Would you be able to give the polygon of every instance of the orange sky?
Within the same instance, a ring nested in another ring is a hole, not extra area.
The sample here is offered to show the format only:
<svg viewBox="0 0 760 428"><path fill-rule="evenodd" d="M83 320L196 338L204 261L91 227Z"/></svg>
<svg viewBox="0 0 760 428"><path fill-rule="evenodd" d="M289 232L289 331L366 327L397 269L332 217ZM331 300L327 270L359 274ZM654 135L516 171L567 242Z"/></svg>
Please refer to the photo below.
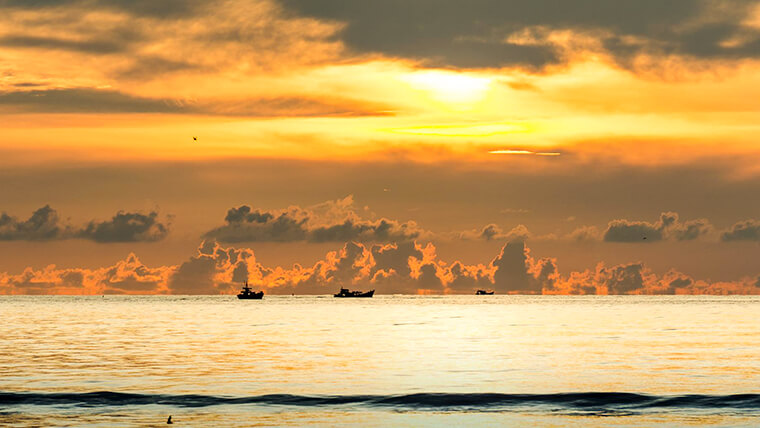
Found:
<svg viewBox="0 0 760 428"><path fill-rule="evenodd" d="M303 208L353 195L354 205L335 218L342 220L413 222L426 233L411 238L435 243L454 260L470 258L487 264L519 224L530 231L529 240L570 261L568 271L578 271L619 255L629 261L662 259L635 246L576 257L578 238L605 243L614 220L662 234L657 240L687 246L663 257L694 274L727 280L754 275L749 261L736 260L736 245L749 244L751 258L759 255L760 227L758 148L760 97L760 9L758 2L572 0L564 3L477 0L467 7L455 1L359 3L346 0L261 0L141 2L67 0L55 5L0 2L0 165L5 183L0 210L16 220L0 221L0 248L12 254L0 271L17 272L24 266L112 264L139 247L158 265L174 266L193 252L204 234L221 224L228 209L246 204L263 212L282 213L292 206ZM103 243L86 224L105 224L119 212L147 214L153 212L168 232L149 239L129 235L126 244ZM296 250L271 247L282 239L256 237L245 246L263 246L275 264L312 263L345 241L310 242ZM23 223L33 211L50 203L61 218L53 235L30 235ZM704 218L706 226L687 239L657 218L667 212L679 212L682 224ZM694 265L680 259L704 257L705 249L683 240L717 245L715 266ZM501 243L466 244L456 251L461 236ZM71 246L74 256L56 256L55 245ZM490 223L502 232L481 235Z"/></svg>

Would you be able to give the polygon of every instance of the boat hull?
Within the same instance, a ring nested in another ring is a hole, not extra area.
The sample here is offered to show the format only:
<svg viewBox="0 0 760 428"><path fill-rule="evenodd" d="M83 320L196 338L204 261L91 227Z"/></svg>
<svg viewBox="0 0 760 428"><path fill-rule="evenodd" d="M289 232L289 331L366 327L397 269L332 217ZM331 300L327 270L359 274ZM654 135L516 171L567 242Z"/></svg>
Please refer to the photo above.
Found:
<svg viewBox="0 0 760 428"><path fill-rule="evenodd" d="M345 294L337 293L339 294L334 294L334 297L339 298L369 298L373 297L375 289L367 292L363 293L349 293Z"/></svg>
<svg viewBox="0 0 760 428"><path fill-rule="evenodd" d="M264 292L259 292L259 293L243 294L239 294L237 295L238 299L245 300L259 300L263 299Z"/></svg>

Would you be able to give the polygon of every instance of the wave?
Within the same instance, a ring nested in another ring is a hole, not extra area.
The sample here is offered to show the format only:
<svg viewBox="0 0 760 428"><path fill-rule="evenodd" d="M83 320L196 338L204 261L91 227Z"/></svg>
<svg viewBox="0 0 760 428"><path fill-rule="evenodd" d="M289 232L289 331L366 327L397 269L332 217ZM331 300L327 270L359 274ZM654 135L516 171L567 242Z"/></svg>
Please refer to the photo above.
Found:
<svg viewBox="0 0 760 428"><path fill-rule="evenodd" d="M599 413L663 411L691 410L724 411L755 411L760 409L760 394L659 396L633 393L611 392L561 393L549 394L454 393L423 393L400 395L350 395L308 396L284 394L275 394L241 397L198 395L141 394L101 391L100 392L74 393L0 392L0 405L5 407L29 405L42 406L69 406L86 407L160 405L180 407L200 407L249 404L255 405L312 407L327 406L351 406L392 408L414 410L461 410L488 411L533 409L538 410Z"/></svg>

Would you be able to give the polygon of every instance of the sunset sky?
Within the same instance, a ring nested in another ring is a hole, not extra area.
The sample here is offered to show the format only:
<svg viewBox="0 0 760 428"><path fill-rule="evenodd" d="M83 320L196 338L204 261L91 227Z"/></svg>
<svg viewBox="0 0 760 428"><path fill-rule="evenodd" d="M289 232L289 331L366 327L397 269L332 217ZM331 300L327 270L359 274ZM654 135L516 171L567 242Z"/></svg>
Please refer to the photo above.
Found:
<svg viewBox="0 0 760 428"><path fill-rule="evenodd" d="M485 287L501 293L589 294L760 293L760 1L658 0L470 0L361 1L349 0L0 0L0 294L233 293L245 279L270 294L328 294L343 286L387 293L470 293Z"/></svg>

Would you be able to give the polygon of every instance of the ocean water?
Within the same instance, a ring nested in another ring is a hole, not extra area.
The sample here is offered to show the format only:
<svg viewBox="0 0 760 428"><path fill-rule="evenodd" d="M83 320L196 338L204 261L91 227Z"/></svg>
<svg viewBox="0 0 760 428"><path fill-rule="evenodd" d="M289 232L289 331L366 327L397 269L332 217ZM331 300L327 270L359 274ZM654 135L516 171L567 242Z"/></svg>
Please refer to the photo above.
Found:
<svg viewBox="0 0 760 428"><path fill-rule="evenodd" d="M376 296L372 299L336 299L326 296L267 296L261 301L239 301L233 296L0 296L0 426L162 426L170 414L176 426L534 426L565 427L612 426L759 426L760 416L760 297L616 296Z"/></svg>

